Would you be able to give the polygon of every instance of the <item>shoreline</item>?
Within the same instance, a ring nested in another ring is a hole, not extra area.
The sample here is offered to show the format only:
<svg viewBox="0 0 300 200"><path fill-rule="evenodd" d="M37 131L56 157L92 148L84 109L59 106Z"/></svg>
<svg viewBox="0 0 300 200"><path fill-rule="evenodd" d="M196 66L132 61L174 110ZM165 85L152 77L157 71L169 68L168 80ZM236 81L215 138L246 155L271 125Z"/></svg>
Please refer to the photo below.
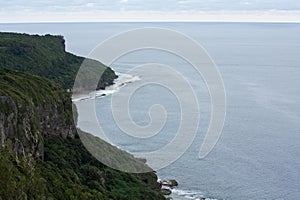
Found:
<svg viewBox="0 0 300 200"><path fill-rule="evenodd" d="M114 80L113 84L108 86L103 89L92 91L86 93L72 94L72 102L82 101L83 100L99 98L107 96L119 91L122 87L124 87L128 84L133 82L141 80L140 77L132 75L116 73L118 76L119 77Z"/></svg>
<svg viewBox="0 0 300 200"><path fill-rule="evenodd" d="M79 102L89 100L93 100L96 98L103 98L116 92L117 92L123 87L133 82L141 80L140 77L132 75L126 74L121 74L117 73L118 77L119 78L115 79L114 84L106 87L105 90L101 90L93 91L89 93L86 94L72 95L72 102L75 104ZM177 188L178 184L176 180L177 185L170 186L162 185L161 189L163 193L168 194L166 193L171 193L167 195L165 195L166 199L181 200L193 199L198 200L196 199L202 200L200 199L211 200L215 200L217 199L206 198L202 192L191 191ZM158 177L157 182L159 183L171 181L172 180L166 179L168 178L161 179L161 177ZM82 127L79 126L79 123L77 123L77 127L81 129ZM125 150L120 147L115 145L113 145L120 149ZM93 132L91 131L87 131L91 133ZM78 117L77 121L78 119L79 121L79 116ZM79 115L79 111L78 114Z"/></svg>

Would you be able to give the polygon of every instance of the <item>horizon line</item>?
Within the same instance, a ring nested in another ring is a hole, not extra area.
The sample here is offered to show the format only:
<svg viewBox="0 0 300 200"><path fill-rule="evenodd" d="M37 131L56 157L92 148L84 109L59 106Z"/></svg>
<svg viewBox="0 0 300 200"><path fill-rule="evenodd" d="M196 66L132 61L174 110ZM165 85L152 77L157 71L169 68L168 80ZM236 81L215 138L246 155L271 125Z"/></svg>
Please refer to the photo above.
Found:
<svg viewBox="0 0 300 200"><path fill-rule="evenodd" d="M266 21L220 21L214 20L208 21L210 20L204 21L189 20L175 21L161 21L157 20L141 21L121 21L115 20L117 21L111 20L113 21L21 21L1 22L0 20L0 24L40 24L63 23L281 23L296 24L300 23L300 21Z"/></svg>

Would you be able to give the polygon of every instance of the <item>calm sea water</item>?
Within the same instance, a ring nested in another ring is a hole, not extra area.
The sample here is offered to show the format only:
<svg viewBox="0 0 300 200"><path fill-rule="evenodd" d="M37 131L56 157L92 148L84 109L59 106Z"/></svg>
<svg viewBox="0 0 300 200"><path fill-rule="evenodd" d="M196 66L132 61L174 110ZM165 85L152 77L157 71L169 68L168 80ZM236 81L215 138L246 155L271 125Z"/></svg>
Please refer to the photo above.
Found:
<svg viewBox="0 0 300 200"><path fill-rule="evenodd" d="M175 193L181 198L196 199L203 196L220 199L298 199L300 195L300 73L300 24L237 23L71 23L69 24L0 24L0 31L7 31L46 34L47 33L64 35L67 41L67 50L79 55L87 55L99 43L111 36L133 28L154 27L160 27L172 29L182 32L195 40L205 48L218 66L225 85L227 97L227 115L223 131L220 140L209 156L202 160L198 159L199 150L209 123L210 115L210 99L203 80L192 71L190 66L178 58L164 52L149 50L140 51L122 57L115 62L112 67L117 71L123 73L137 65L150 62L157 62L173 66L186 76L195 90L200 103L201 115L200 127L194 142L181 158L169 166L158 171L160 178L176 178L180 184ZM157 137L146 141L131 138L124 134L114 123L110 106L110 96L96 100L97 111L99 120L105 131L111 133L110 139L116 145L133 153L146 150L152 151L166 145L174 135L180 121L180 109L174 95L165 89L156 85L150 85L137 91L132 98L131 109L133 119L137 124L145 125L150 121L147 112L150 106L156 103L163 104L168 114L168 119L165 126ZM83 129L94 131L87 119L80 124ZM78 103L79 108L84 106L84 101ZM82 115L89 114L82 111Z"/></svg>

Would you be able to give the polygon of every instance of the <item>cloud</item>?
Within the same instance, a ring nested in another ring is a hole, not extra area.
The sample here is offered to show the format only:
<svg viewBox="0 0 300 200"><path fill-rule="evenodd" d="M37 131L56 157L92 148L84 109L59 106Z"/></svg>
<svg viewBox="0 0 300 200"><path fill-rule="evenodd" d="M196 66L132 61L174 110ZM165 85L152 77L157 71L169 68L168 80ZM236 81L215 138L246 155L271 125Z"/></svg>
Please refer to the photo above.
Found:
<svg viewBox="0 0 300 200"><path fill-rule="evenodd" d="M95 6L95 4L93 3L88 3L87 2L86 7L91 8Z"/></svg>
<svg viewBox="0 0 300 200"><path fill-rule="evenodd" d="M194 3L197 1L191 0L179 0L178 3L179 4L187 4Z"/></svg>
<svg viewBox="0 0 300 200"><path fill-rule="evenodd" d="M85 0L75 0L71 1L65 0L39 1L41 0L0 0L1 10L7 12L16 11L21 12L25 9L29 9L33 11L51 11L51 10L55 11L54 7L64 7L64 11L73 10L77 10L77 11L89 9L94 10L94 9L106 11L120 11L123 9L134 11L165 11L169 12L178 11L227 11L256 10L300 10L300 1L296 0L162 0L109 0L111 1L103 0L89 0L88 2Z"/></svg>
<svg viewBox="0 0 300 200"><path fill-rule="evenodd" d="M17 22L143 22L147 21L151 22L175 22L173 21L182 22L296 22L300 23L300 11L276 11L229 11L215 11L209 12L205 11L191 12L172 12L150 11L96 11L91 12L89 11L71 11L62 13L46 12L41 11L37 12L26 12L21 14L15 13L11 13L8 15L4 15L0 12L0 23Z"/></svg>
<svg viewBox="0 0 300 200"><path fill-rule="evenodd" d="M63 22L66 19L73 21L73 18L64 17L64 15L70 16L74 13L83 13L87 15L90 15L91 19L87 18L83 20L88 21L97 21L96 17L93 13L108 13L105 17L108 21L113 20L118 16L122 16L120 20L130 18L130 21L134 20L139 20L140 15L147 16L149 17L151 22L151 17L159 16L163 19L166 16L174 16L173 21L177 19L194 19L198 18L199 20L206 19L205 17L201 18L202 14L198 13L206 13L206 16L210 16L214 18L210 13L226 13L234 15L234 13L266 13L271 13L272 10L277 12L279 17L286 11L290 13L297 12L300 10L300 1L296 0L163 0L109 0L75 0L71 1L67 0L54 0L50 1L30 0L0 0L0 17L1 21L5 22L5 20L11 21L8 18L22 20L27 18L27 16L38 16L32 19L41 19L44 13L48 13L48 18L57 21L59 16ZM132 13L141 13L138 15L132 16ZM78 16L79 20L83 16ZM152 13L160 13L156 15ZM98 18L103 18L103 16Z"/></svg>

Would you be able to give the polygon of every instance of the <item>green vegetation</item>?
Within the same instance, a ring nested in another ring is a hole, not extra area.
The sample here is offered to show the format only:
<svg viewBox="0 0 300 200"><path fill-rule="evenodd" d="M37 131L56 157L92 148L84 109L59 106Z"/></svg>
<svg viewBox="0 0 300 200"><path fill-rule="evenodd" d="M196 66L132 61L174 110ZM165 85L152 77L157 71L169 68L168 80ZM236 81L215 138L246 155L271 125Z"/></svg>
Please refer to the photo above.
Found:
<svg viewBox="0 0 300 200"><path fill-rule="evenodd" d="M69 131L73 129L69 127L73 123L72 110L72 104L70 100L70 94L64 91L59 84L44 78L20 72L13 71L5 69L0 69L0 131L6 132L7 136L2 139L5 143L5 140L10 139L18 152L26 151L35 154L39 154L43 135L56 135L67 136Z"/></svg>
<svg viewBox="0 0 300 200"><path fill-rule="evenodd" d="M0 192L0 200L29 199L45 199L46 180L41 176L40 168L37 168L34 160L30 156L20 155L17 154L11 150L11 143L8 141L5 147L0 148L0 185L1 183Z"/></svg>
<svg viewBox="0 0 300 200"><path fill-rule="evenodd" d="M6 96L21 104L25 106L32 105L36 108L47 104L53 104L61 102L62 100L67 101L69 100L70 96L69 94L63 91L60 85L54 82L44 78L26 73L23 73L6 69L0 69L0 83L1 85L0 96ZM72 112L69 112L70 117L71 116ZM71 104L70 104L68 108L71 108ZM1 108L3 109L4 104ZM40 95L43 93L44 95Z"/></svg>
<svg viewBox="0 0 300 200"><path fill-rule="evenodd" d="M131 168L138 169L147 167L143 162L103 141L89 134L80 131L78 136L72 114L72 104L70 95L61 86L68 89L74 77L67 69L71 64L61 65L64 69L49 64L50 60L57 60L60 47L62 57L69 56L76 60L78 57L64 52L62 36L33 36L17 34L0 34L0 177L0 200L29 199L105 199L136 200L140 199L159 200L165 197L159 192L160 186L157 182L157 177L155 173L151 172L144 174L131 174L111 169L94 158L81 142L93 142L95 149L88 149L100 156L105 156L107 163L125 164L130 171ZM114 72L102 79L103 84L114 77ZM40 54L44 51L52 52L53 58L46 53ZM86 63L92 62L91 66L99 63L90 60ZM36 75L50 78L51 80ZM88 72L85 76L89 78Z"/></svg>
<svg viewBox="0 0 300 200"><path fill-rule="evenodd" d="M58 83L61 84L64 89L68 89L73 88L74 81L78 70L85 58L74 55L65 51L65 41L63 36L57 36L47 35L43 36L12 33L0 33L0 68L5 68L19 71L26 72L53 80ZM93 60L87 59L93 66L94 69L96 65L103 74L100 81L99 73L96 74L90 71L85 78L91 78L99 80L98 85L88 85L89 89L99 89L111 84L116 77L116 76L113 70L99 62Z"/></svg>
<svg viewBox="0 0 300 200"><path fill-rule="evenodd" d="M46 173L47 189L47 196L51 196L56 199L150 199L165 199L157 192L150 190L148 186L136 175L129 174L117 171L107 167L94 158L83 146L80 139L76 138L71 140L58 137L50 137L45 139L45 153L44 162L40 163L41 168L44 173Z"/></svg>
<svg viewBox="0 0 300 200"><path fill-rule="evenodd" d="M101 161L105 164L116 169L127 172L134 172L139 173L152 171L152 169L139 159L137 159L132 155L111 145L108 143L90 134L84 132L78 129L78 133L82 142L85 146L89 152L91 152L94 157Z"/></svg>
<svg viewBox="0 0 300 200"><path fill-rule="evenodd" d="M149 189L151 186L142 181L150 174L135 175L117 171L107 167L91 156L89 152L83 146L79 138L69 139L56 136L52 137L46 137L44 143L44 160L34 160L27 156L17 154L11 151L8 147L4 148L0 148L0 183L3 187L0 187L0 199L76 199L80 200L99 199L124 199L133 200L150 199L157 200L165 198L157 191Z"/></svg>

